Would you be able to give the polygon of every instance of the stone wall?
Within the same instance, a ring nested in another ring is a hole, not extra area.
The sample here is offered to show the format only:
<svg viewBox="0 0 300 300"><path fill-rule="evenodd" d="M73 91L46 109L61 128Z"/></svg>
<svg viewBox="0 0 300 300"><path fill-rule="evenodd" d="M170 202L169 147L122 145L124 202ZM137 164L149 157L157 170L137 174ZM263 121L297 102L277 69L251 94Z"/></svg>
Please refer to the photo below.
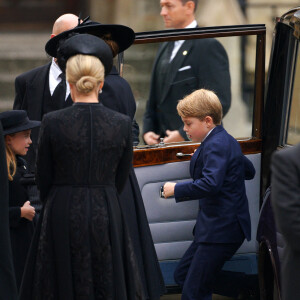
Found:
<svg viewBox="0 0 300 300"><path fill-rule="evenodd" d="M157 30L163 28L163 23L159 14L160 10L159 0L125 0L127 1L121 0L91 0L91 17L96 20L100 22L107 23L117 23L126 25L132 27L136 32L142 31Z"/></svg>

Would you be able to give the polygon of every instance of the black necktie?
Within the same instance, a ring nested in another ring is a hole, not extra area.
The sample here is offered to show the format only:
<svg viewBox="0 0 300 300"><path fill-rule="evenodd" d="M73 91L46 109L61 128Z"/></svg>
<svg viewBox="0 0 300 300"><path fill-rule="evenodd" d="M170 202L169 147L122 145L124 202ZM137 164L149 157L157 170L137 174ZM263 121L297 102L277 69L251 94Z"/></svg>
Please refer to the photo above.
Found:
<svg viewBox="0 0 300 300"><path fill-rule="evenodd" d="M169 63L170 61L174 47L175 43L174 41L170 41L169 43L168 41L167 50L167 56L169 60Z"/></svg>
<svg viewBox="0 0 300 300"><path fill-rule="evenodd" d="M60 83L57 86L54 91L52 95L52 105L54 109L55 110L63 108L64 106L66 94L66 83L65 74L63 73L62 72L59 76L61 79Z"/></svg>

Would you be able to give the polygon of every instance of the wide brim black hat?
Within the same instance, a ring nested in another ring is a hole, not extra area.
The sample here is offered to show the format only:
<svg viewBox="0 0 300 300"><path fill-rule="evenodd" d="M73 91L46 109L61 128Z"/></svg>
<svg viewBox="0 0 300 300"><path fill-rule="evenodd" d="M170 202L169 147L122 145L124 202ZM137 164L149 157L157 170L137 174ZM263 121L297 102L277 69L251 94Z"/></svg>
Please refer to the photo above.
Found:
<svg viewBox="0 0 300 300"><path fill-rule="evenodd" d="M131 46L135 38L135 34L133 30L129 27L123 25L115 24L103 24L86 19L74 28L63 32L55 36L48 41L45 46L45 49L48 54L53 57L57 57L57 51L59 43L62 39L66 39L70 34L75 33L80 33L80 34L84 33L93 35L102 38L104 35L109 34L111 35L111 39L117 43L119 47L119 53L124 51Z"/></svg>
<svg viewBox="0 0 300 300"><path fill-rule="evenodd" d="M3 131L3 135L6 135L15 133L35 128L35 127L39 127L41 123L40 121L29 120L26 111L22 110L9 110L11 111L7 111L0 113L0 122L2 123Z"/></svg>
<svg viewBox="0 0 300 300"><path fill-rule="evenodd" d="M112 68L113 64L113 57L111 49L103 40L95 36L88 34L77 34L61 42L58 48L57 53L57 61L59 66L61 70L65 73L66 64L68 59L73 56L77 54L89 55L94 56L100 59L100 60L104 66L105 70L105 75L109 74Z"/></svg>

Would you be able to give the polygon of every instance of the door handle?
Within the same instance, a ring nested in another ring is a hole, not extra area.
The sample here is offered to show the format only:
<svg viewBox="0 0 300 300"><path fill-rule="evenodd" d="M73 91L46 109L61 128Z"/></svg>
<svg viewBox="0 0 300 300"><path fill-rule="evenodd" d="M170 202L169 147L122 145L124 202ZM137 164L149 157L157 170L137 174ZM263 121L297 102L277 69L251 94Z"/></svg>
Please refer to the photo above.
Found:
<svg viewBox="0 0 300 300"><path fill-rule="evenodd" d="M192 156L192 154L185 154L181 152L180 152L176 154L176 157L181 157Z"/></svg>

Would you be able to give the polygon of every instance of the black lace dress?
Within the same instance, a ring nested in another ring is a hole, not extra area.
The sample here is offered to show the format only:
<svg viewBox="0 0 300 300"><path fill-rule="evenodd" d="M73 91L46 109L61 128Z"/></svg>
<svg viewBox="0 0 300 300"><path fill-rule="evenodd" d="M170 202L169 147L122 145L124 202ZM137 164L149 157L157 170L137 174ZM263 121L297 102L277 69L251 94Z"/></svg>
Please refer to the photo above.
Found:
<svg viewBox="0 0 300 300"><path fill-rule="evenodd" d="M60 300L72 299L89 300L103 299L126 300L145 299L136 260L119 205L118 196L126 181L132 162L131 120L127 117L112 111L99 104L89 104L77 103L71 107L50 113L45 116L41 126L36 178L43 204L43 209L32 245L21 287L20 299L45 300L51 299Z"/></svg>

